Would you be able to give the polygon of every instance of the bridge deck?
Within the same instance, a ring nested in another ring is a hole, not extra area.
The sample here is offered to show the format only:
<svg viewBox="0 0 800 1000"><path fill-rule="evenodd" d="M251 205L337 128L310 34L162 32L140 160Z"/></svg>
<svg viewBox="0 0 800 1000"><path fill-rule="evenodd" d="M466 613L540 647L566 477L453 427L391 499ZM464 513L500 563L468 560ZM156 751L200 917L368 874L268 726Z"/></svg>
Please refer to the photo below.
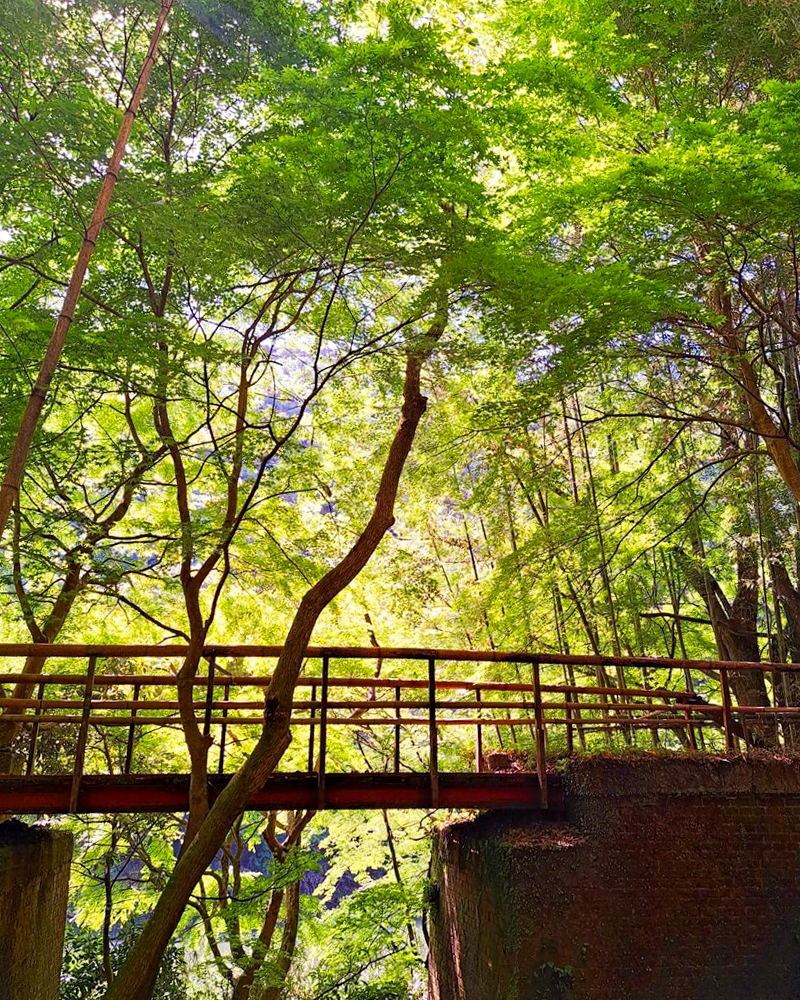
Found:
<svg viewBox="0 0 800 1000"><path fill-rule="evenodd" d="M558 808L560 792L556 779L548 775L547 755L607 749L613 745L735 752L756 743L793 745L800 736L800 707L734 705L730 673L758 669L780 695L776 679L800 668L798 664L741 663L466 650L309 647L307 668L296 689L292 718L293 744L282 765L297 771L274 774L250 804L254 808ZM212 799L223 788L263 725L264 695L271 681L267 661L278 658L280 646L207 646L204 671L187 679L193 690L192 704L179 706L177 671L185 646L0 644L0 657L25 658L22 670L0 674L0 812L27 813L181 811L188 806L188 767L181 725L194 724L210 739L209 788ZM488 749L519 751L529 774L485 771ZM355 756L369 773L329 773L344 745ZM137 773L155 754L165 774ZM404 662L404 676L389 676L387 663ZM347 663L347 676L334 675L330 662ZM336 756L329 753L329 738L336 732ZM440 751L453 768L440 772ZM62 672L48 672L54 662Z"/></svg>
<svg viewBox="0 0 800 1000"><path fill-rule="evenodd" d="M76 806L71 808L72 779L70 775L24 777L0 776L0 812L23 814L173 812L187 811L189 802L189 775L155 775L83 776ZM434 809L428 774L365 774L329 773L326 777L325 807L336 809ZM439 773L438 808L545 810L536 774L522 773L497 774L484 772L480 774L458 773ZM254 809L314 809L318 803L318 776L299 773L279 773L272 776L247 806ZM557 812L561 804L561 787L556 775L548 777L548 810ZM230 780L229 774L209 777L210 795L212 802Z"/></svg>

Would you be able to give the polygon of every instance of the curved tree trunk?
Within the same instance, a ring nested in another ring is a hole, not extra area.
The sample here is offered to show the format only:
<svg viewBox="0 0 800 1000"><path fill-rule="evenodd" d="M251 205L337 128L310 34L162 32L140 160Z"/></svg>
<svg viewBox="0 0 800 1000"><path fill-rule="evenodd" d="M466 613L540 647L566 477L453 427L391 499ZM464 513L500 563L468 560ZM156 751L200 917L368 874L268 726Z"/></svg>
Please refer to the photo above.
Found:
<svg viewBox="0 0 800 1000"><path fill-rule="evenodd" d="M170 879L107 995L105 1000L150 1000L165 950L198 880L213 860L249 797L261 788L291 742L289 724L294 691L313 629L322 611L363 569L394 521L394 507L401 476L428 400L421 394L421 369L444 332L447 321L446 306L442 303L422 346L407 351L401 417L387 455L370 519L346 556L304 594L290 628L266 695L265 722L254 750L208 811L185 850L181 854Z"/></svg>
<svg viewBox="0 0 800 1000"><path fill-rule="evenodd" d="M254 750L217 799L189 845L182 853L168 882L116 979L106 994L108 1000L147 1000L151 997L163 955L180 920L188 900L198 881L213 860L229 831L251 794L262 786L283 755L290 743L289 718L273 698L268 700L264 727Z"/></svg>

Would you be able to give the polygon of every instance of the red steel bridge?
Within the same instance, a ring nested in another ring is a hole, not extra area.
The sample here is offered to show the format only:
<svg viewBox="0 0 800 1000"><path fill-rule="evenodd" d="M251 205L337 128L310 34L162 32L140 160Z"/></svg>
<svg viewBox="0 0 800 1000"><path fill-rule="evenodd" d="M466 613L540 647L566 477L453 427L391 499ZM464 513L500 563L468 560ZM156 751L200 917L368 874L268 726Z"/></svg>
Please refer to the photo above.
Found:
<svg viewBox="0 0 800 1000"><path fill-rule="evenodd" d="M559 808L560 787L554 761L571 753L640 747L681 752L743 753L767 733L774 749L793 744L792 726L800 724L800 708L785 706L740 706L732 696L731 673L762 670L773 693L788 690L785 680L799 665L412 648L310 647L294 700L291 746L280 766L248 805L256 809L295 808ZM0 673L0 813L35 814L181 811L188 807L188 761L178 711L176 674L187 648L180 645L0 644L0 671L8 660L17 669ZM212 738L208 780L211 799L218 794L257 737L262 720L270 667L281 651L276 646L216 645L204 649L204 674L194 678L196 718L203 732ZM163 761L161 773L147 773L143 765L154 758ZM354 758L364 762L357 772L351 769Z"/></svg>

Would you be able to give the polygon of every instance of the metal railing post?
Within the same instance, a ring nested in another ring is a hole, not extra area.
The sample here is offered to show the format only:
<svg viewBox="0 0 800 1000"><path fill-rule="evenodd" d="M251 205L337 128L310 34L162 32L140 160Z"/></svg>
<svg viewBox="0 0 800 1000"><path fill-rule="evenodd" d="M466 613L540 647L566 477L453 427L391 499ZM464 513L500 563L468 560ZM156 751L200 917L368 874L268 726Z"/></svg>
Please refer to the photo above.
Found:
<svg viewBox="0 0 800 1000"><path fill-rule="evenodd" d="M126 753L123 772L125 774L130 774L132 762L134 739L135 725L135 721L131 721L128 730ZM140 684L135 682L133 690L133 702L138 704L140 692ZM137 713L137 709L135 705L131 711L131 719L135 720Z"/></svg>
<svg viewBox="0 0 800 1000"><path fill-rule="evenodd" d="M308 773L312 774L314 770L315 731L316 727L315 723L312 721L309 727L308 754ZM315 706L316 700L316 684L312 684L311 693L311 699L310 720L316 719L316 710Z"/></svg>
<svg viewBox="0 0 800 1000"><path fill-rule="evenodd" d="M478 722L476 728L475 755L476 773L482 773L483 767L483 752L482 729L481 721L482 715L482 711L480 704L482 698L480 686L476 685L475 690L476 700L479 704L477 711L477 716Z"/></svg>
<svg viewBox="0 0 800 1000"><path fill-rule="evenodd" d="M322 681L320 715L319 767L317 793L317 808L322 810L325 806L325 787L326 771L327 737L328 689L329 665L329 658L325 655L322 659Z"/></svg>
<svg viewBox="0 0 800 1000"><path fill-rule="evenodd" d="M565 700L566 702L566 749L568 754L572 755L574 751L574 741L572 715L572 692L567 691Z"/></svg>
<svg viewBox="0 0 800 1000"><path fill-rule="evenodd" d="M431 804L432 808L438 808L439 802L438 746L438 732L436 722L436 677L435 660L432 656L428 661L428 695L429 723L429 753Z"/></svg>
<svg viewBox="0 0 800 1000"><path fill-rule="evenodd" d="M85 750L88 732L90 708L93 695L94 680L96 665L96 656L89 656L87 676L84 689L84 695L81 720L76 749L70 797L70 804L69 811L73 813L77 811L80 788L85 756Z"/></svg>
<svg viewBox="0 0 800 1000"><path fill-rule="evenodd" d="M698 751L698 741L696 728L691 716L691 710L686 709L686 718L688 725L688 734L692 751ZM691 674L691 670L687 667L684 667L684 678L686 690L692 695L694 694L694 686Z"/></svg>
<svg viewBox="0 0 800 1000"><path fill-rule="evenodd" d="M212 703L213 701L215 682L216 654L212 653L209 657L206 690L203 735L209 737L211 729Z"/></svg>
<svg viewBox="0 0 800 1000"><path fill-rule="evenodd" d="M31 734L31 741L26 768L26 776L31 776L34 770L37 751L40 718L44 713L43 700L46 681L42 680L38 686L38 691L37 695L39 704L36 709L36 717L33 724Z"/></svg>
<svg viewBox="0 0 800 1000"><path fill-rule="evenodd" d="M734 735L732 724L731 697L729 683L728 672L726 667L720 666L720 674L723 704L723 721L726 743L726 750L729 752L735 749Z"/></svg>
<svg viewBox="0 0 800 1000"><path fill-rule="evenodd" d="M400 772L400 753L401 727L399 723L394 725L394 773L397 774ZM395 716L398 720L401 716L401 711L399 703L401 700L402 694L402 687L398 686L395 689L395 701L398 702L395 707Z"/></svg>
<svg viewBox="0 0 800 1000"><path fill-rule="evenodd" d="M539 660L532 660L532 674L534 690L534 706L536 733L536 757L537 771L540 788L540 802L543 809L548 807L548 796L546 758L545 725L542 704L540 672Z"/></svg>
<svg viewBox="0 0 800 1000"><path fill-rule="evenodd" d="M696 752L698 748L694 726L691 719L690 711L687 707L684 711L685 727L689 742L691 752Z"/></svg>
<svg viewBox="0 0 800 1000"><path fill-rule="evenodd" d="M226 745L227 724L226 721L228 713L228 709L227 704L222 707L222 717L223 721L221 726L220 747L218 765L218 774L224 774L224 764ZM223 695L225 703L229 700L230 690L230 683L225 682L223 689Z"/></svg>
<svg viewBox="0 0 800 1000"><path fill-rule="evenodd" d="M518 740L516 733L516 726L512 725L508 727L510 730L511 743L516 747ZM506 718L511 722L511 710L507 708L506 713ZM530 734L533 735L533 732Z"/></svg>

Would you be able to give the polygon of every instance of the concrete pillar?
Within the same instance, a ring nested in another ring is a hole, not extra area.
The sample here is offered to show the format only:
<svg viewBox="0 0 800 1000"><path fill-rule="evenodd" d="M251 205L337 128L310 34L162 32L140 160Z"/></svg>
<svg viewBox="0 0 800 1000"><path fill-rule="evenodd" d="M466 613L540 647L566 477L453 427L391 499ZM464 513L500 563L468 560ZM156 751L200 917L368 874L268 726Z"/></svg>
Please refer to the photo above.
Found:
<svg viewBox="0 0 800 1000"><path fill-rule="evenodd" d="M0 823L0 1000L57 1000L67 911L70 867L73 842L71 833L38 827L30 827L16 820Z"/></svg>

